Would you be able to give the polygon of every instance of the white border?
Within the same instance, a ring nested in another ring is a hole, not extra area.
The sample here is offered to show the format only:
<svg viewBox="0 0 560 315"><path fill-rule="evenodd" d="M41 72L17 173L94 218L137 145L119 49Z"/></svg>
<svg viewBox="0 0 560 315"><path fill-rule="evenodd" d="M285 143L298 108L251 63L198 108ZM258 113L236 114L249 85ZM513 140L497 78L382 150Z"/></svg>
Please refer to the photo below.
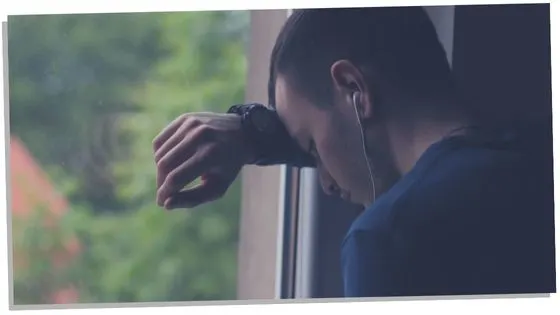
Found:
<svg viewBox="0 0 560 315"><path fill-rule="evenodd" d="M18 311L22 314L96 314L102 312L107 315L120 314L131 311L138 315L153 314L155 310L160 314L183 314L187 311L191 314L229 313L234 314L281 314L321 312L334 312L338 314L348 314L361 312L385 314L403 311L407 313L420 314L424 313L435 314L467 314L505 312L509 314L550 314L557 313L560 308L560 296L556 294L549 298L503 298L471 300L467 299L428 301L395 301L352 303L329 303L265 305L207 306L184 306L137 308L128 308L63 310L59 309L48 310ZM274 3L263 1L258 3L250 1L213 1L207 0L202 2L186 1L155 1L151 0L119 1L30 1L17 0L9 2L4 0L0 5L0 16L4 22L8 13L13 14L87 13L104 12L189 11L194 10L251 9L267 9L311 7L371 6L438 5L529 3L540 3L544 1L419 1L391 0L379 1L363 0L329 1L307 0L303 6L301 1L290 0ZM0 259L0 269L4 277L0 287L2 299L0 312L3 313L9 306L8 295L9 286L7 273L8 267L7 258ZM551 38L560 33L554 17L558 18L559 5L552 2L551 7ZM7 237L6 202L2 203L3 212L0 224L0 235ZM6 179L5 152L0 157L0 177ZM552 56L560 52L556 45L557 41L551 40ZM7 254L7 241L1 241L0 253ZM6 201L5 181L0 192L0 200ZM552 74L558 67L558 59L552 59ZM0 130L5 130L5 118L1 120ZM560 234L557 230L555 243L560 244ZM559 182L560 170L556 170L555 181ZM559 101L553 94L553 109ZM559 154L560 147L555 143L555 155ZM1 139L0 145L5 148L5 135ZM555 223L560 223L558 211L555 211L556 215ZM554 132L556 136L559 127L554 124ZM0 81L3 85L5 78L3 72ZM553 77L553 90L558 85ZM559 271L560 261L557 257L556 264ZM557 184L554 190L557 194L559 189ZM555 166L560 163L555 158ZM555 116L559 113L553 110ZM2 67L6 61L2 60Z"/></svg>
<svg viewBox="0 0 560 315"><path fill-rule="evenodd" d="M493 0L459 1L442 1L432 0L428 1L394 0L349 0L345 1L335 0L308 0L304 1L288 0L275 2L269 1L250 1L246 0L228 1L211 0L207 1L189 1L177 0L155 1L143 0L135 1L123 0L119 1L109 0L87 1L71 1L51 0L47 1L29 0L18 0L8 5L10 14L41 14L64 13L97 13L120 12L187 11L210 10L268 9L305 8L381 6L402 6L413 5L417 6L440 5L475 4L534 3L542 3L548 1L522 1L518 0L508 1Z"/></svg>

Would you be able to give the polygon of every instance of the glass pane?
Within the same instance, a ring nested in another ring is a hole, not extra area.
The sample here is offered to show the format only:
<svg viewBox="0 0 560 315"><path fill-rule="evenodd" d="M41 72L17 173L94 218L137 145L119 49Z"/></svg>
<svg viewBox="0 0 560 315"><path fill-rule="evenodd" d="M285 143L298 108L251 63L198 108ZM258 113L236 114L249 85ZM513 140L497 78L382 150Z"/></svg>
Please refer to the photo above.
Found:
<svg viewBox="0 0 560 315"><path fill-rule="evenodd" d="M230 105L244 101L246 68L245 50L249 32L249 11L230 12L147 13L34 16L11 16L8 21L11 142L10 146L11 196L14 272L14 300L16 305L37 304L220 300L236 298L237 251L240 199L240 183L234 183L224 198L194 210L166 212L155 205L155 169L151 141L169 122L182 113L197 111L225 111Z"/></svg>

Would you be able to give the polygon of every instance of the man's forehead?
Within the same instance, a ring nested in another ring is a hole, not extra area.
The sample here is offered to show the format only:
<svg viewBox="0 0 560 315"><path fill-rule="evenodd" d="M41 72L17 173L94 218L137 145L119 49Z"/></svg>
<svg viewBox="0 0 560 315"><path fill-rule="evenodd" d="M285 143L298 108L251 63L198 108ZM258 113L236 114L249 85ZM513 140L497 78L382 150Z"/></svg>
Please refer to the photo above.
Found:
<svg viewBox="0 0 560 315"><path fill-rule="evenodd" d="M290 115L290 112L293 110L288 104L294 101L290 99L293 98L289 95L290 91L286 89L285 82L280 76L276 81L275 88L275 107L278 114L283 123L287 125L288 128L293 122L293 117L289 117L294 115Z"/></svg>
<svg viewBox="0 0 560 315"><path fill-rule="evenodd" d="M290 91L286 91L286 83L282 76L278 76L276 80L275 79L274 94L274 98L275 96L274 102L275 106L278 110L283 111L286 104L286 98L289 97L285 94Z"/></svg>
<svg viewBox="0 0 560 315"><path fill-rule="evenodd" d="M299 139L304 132L306 127L305 118L306 115L305 110L305 105L301 103L303 100L287 83L283 78L279 77L276 81L275 96L275 104L276 110L280 119L292 137Z"/></svg>

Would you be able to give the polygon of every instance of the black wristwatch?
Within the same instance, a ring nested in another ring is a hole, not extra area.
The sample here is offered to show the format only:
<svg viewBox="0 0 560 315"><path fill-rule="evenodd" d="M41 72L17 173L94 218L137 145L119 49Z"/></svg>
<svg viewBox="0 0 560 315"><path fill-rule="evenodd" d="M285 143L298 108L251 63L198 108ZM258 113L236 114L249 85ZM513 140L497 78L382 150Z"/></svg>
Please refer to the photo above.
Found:
<svg viewBox="0 0 560 315"><path fill-rule="evenodd" d="M312 158L300 150L296 143L292 139L277 115L276 111L258 103L253 103L249 104L234 105L226 112L241 116L241 121L243 130L252 143L256 155L255 160L249 164L262 165L289 164L300 167L313 166L314 162Z"/></svg>
<svg viewBox="0 0 560 315"><path fill-rule="evenodd" d="M228 113L234 113L240 115L242 118L242 122L243 128L253 136L258 135L267 135L274 134L277 130L279 126L279 121L275 112L269 109L262 104L252 103L253 104L237 105L232 106L228 111Z"/></svg>
<svg viewBox="0 0 560 315"><path fill-rule="evenodd" d="M261 104L255 103L250 104L234 105L227 112L241 116L241 123L244 132L253 145L256 155L256 159L252 164L256 164L262 159L274 154L272 144L278 141L279 128L281 125L276 113Z"/></svg>

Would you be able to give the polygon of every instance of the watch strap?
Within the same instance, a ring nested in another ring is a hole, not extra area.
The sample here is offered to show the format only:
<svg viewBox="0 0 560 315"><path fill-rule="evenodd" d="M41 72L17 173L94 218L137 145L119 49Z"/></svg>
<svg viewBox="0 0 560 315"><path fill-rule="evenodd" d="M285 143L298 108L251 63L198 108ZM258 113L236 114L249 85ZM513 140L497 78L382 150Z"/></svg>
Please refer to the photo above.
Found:
<svg viewBox="0 0 560 315"><path fill-rule="evenodd" d="M287 164L298 167L310 167L314 166L314 159L303 151L299 147L291 137L283 125L279 120L276 111L258 103L249 103L251 104L232 105L227 113L236 114L241 116L243 130L252 143L256 158L249 164L256 165L265 166L281 164ZM251 111L257 107L263 107L270 111L277 120L271 131L266 133L258 130L253 124L250 118Z"/></svg>

